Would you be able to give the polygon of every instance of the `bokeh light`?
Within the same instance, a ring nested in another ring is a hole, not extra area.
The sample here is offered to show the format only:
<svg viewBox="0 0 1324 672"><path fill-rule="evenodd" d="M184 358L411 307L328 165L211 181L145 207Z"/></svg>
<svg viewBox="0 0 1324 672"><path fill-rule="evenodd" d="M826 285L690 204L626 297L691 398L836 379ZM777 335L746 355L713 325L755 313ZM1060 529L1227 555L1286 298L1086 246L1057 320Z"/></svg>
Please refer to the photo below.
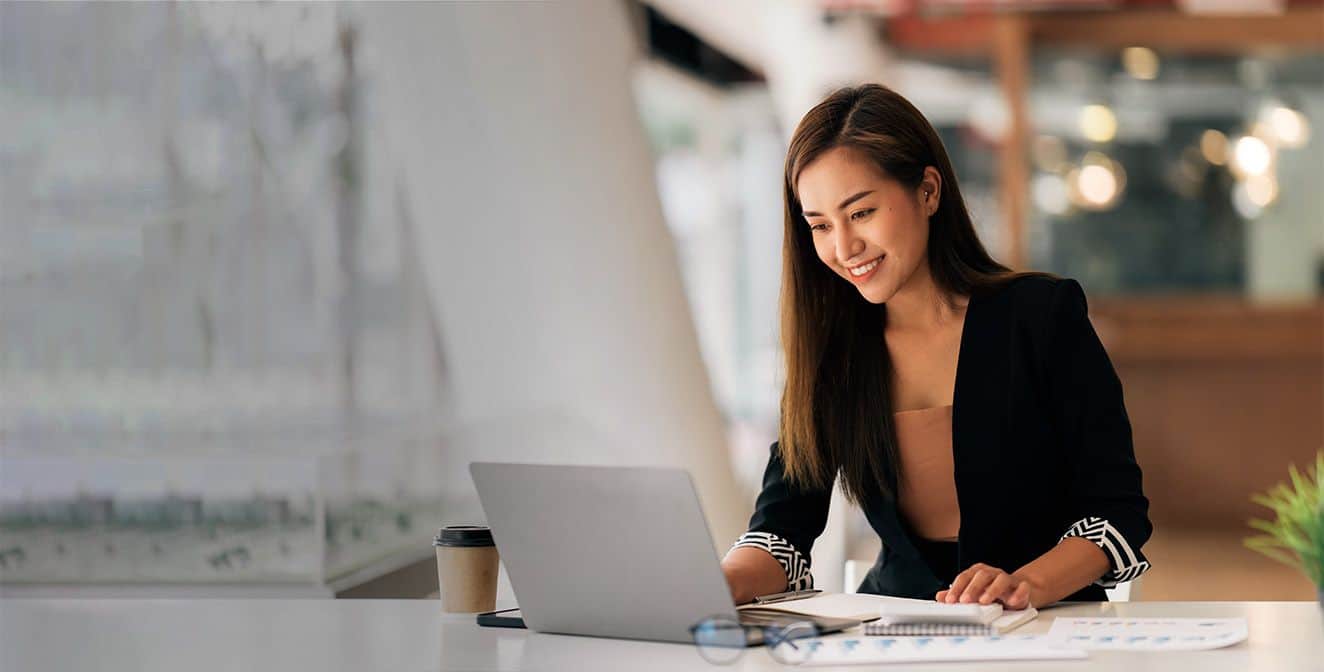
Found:
<svg viewBox="0 0 1324 672"><path fill-rule="evenodd" d="M1080 129L1084 137L1094 142L1105 143L1114 139L1117 129L1117 121L1114 113L1108 106L1093 103L1082 108L1079 118Z"/></svg>
<svg viewBox="0 0 1324 672"><path fill-rule="evenodd" d="M1240 175L1262 175L1269 171L1272 161L1272 151L1265 141L1254 135L1246 135L1237 139L1233 145L1232 159L1234 168Z"/></svg>
<svg viewBox="0 0 1324 672"><path fill-rule="evenodd" d="M1159 58L1154 50L1144 47L1128 47L1122 51L1122 64L1127 73L1138 80L1152 80L1156 78L1160 67Z"/></svg>
<svg viewBox="0 0 1324 672"><path fill-rule="evenodd" d="M1201 134L1200 145L1200 150L1203 156L1210 164L1220 166L1226 164L1228 149L1228 138L1221 132L1214 129L1208 129Z"/></svg>
<svg viewBox="0 0 1324 672"><path fill-rule="evenodd" d="M1254 175L1248 177L1244 182L1247 196L1256 206L1266 207L1276 200L1278 193L1278 186L1276 178L1272 175Z"/></svg>
<svg viewBox="0 0 1324 672"><path fill-rule="evenodd" d="M1299 148L1306 144L1309 137L1309 124L1307 119L1302 113L1284 106L1275 106L1266 115L1269 128L1277 142L1284 147L1291 148Z"/></svg>
<svg viewBox="0 0 1324 672"><path fill-rule="evenodd" d="M1121 165L1106 154L1096 151L1090 151L1082 158L1080 166L1070 171L1067 177L1067 181L1071 202L1082 209L1096 211L1102 211L1114 207L1118 202L1125 188L1126 179L1125 172Z"/></svg>
<svg viewBox="0 0 1324 672"><path fill-rule="evenodd" d="M1051 173L1045 173L1035 176L1031 188L1033 198L1037 207L1044 212L1055 215L1062 215L1068 213L1071 208L1070 190L1066 180L1062 176Z"/></svg>

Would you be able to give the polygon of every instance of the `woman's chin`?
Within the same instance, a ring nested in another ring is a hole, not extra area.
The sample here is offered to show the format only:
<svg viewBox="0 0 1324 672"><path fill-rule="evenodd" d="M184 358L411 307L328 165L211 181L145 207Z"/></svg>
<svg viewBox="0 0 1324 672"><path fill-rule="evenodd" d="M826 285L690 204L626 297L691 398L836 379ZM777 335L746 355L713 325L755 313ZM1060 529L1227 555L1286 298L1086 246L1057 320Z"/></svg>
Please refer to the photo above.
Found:
<svg viewBox="0 0 1324 672"><path fill-rule="evenodd" d="M862 286L857 286L857 288L863 298L870 303L878 305L883 304L891 297L892 293L887 288L878 286L872 282Z"/></svg>

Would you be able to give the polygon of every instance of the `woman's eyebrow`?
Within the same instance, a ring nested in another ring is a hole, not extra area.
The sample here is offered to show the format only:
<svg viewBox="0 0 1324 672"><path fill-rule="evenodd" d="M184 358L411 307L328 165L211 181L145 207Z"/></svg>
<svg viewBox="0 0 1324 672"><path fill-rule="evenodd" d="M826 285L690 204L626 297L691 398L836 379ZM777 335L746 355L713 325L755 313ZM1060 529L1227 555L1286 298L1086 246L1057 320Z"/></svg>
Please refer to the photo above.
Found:
<svg viewBox="0 0 1324 672"><path fill-rule="evenodd" d="M838 205L838 210L842 210L852 203L868 195L873 193L873 190L866 190L855 194L847 198ZM810 211L805 211L801 214L806 217L815 216L822 216L821 213Z"/></svg>

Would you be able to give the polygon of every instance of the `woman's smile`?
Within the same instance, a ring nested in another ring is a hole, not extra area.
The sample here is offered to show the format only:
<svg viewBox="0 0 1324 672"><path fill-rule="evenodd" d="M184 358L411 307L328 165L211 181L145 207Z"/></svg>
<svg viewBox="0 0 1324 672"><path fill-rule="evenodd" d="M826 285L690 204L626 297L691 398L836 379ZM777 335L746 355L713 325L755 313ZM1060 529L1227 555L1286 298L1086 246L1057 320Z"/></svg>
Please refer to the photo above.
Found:
<svg viewBox="0 0 1324 672"><path fill-rule="evenodd" d="M880 266L883 260L886 255L882 255L862 265L847 268L848 273L852 282L860 284L872 277Z"/></svg>

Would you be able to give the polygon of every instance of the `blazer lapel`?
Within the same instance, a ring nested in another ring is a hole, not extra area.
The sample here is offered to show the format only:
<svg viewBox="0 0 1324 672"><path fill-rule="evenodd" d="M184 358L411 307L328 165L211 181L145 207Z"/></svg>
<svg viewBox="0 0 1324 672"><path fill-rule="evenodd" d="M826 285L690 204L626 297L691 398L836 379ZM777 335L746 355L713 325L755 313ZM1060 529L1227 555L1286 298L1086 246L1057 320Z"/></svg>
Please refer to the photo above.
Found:
<svg viewBox="0 0 1324 672"><path fill-rule="evenodd" d="M988 309L1001 298L996 293L989 296L973 295L967 309L960 346L954 392L952 440L956 490L961 519L958 541L958 568L962 570L975 562L989 561L988 550L995 547L1007 522L995 504L1001 492L1008 487L998 466L1002 461L1006 423L1005 405L1010 363L1007 358L1009 330L1005 322L1006 311Z"/></svg>

